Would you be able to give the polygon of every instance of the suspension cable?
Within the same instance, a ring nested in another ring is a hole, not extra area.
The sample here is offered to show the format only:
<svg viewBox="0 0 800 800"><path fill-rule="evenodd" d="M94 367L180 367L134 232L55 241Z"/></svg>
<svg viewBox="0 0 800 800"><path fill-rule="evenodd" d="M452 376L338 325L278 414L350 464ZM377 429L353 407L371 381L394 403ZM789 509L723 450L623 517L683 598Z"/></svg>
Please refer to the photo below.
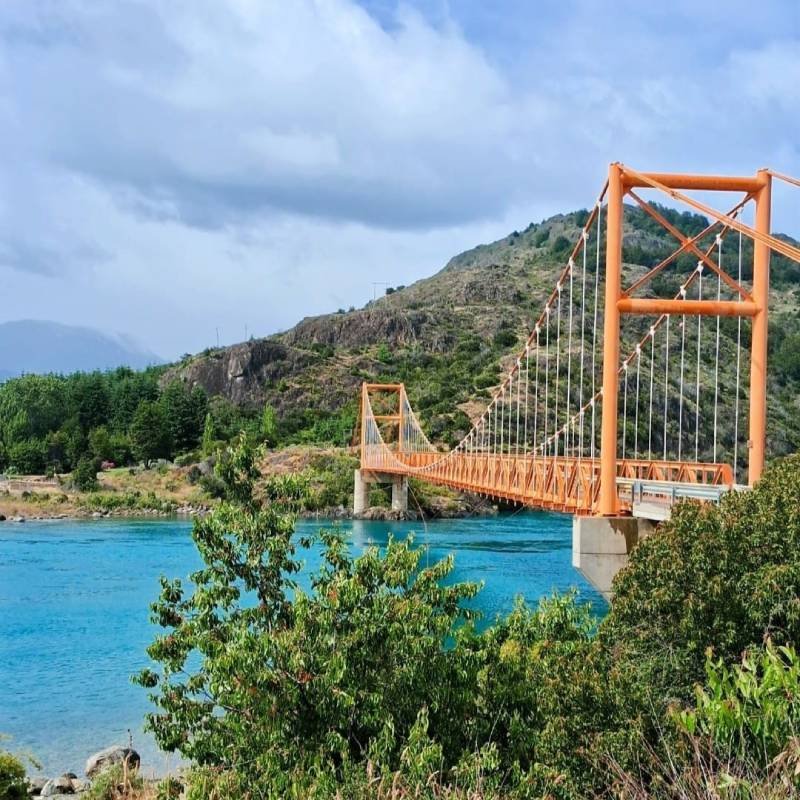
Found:
<svg viewBox="0 0 800 800"><path fill-rule="evenodd" d="M655 349L655 329L652 325L649 330L651 342L650 371L649 398L648 429L648 456L649 460L653 460L652 437L653 405L654 397L653 391L654 381Z"/></svg>
<svg viewBox="0 0 800 800"><path fill-rule="evenodd" d="M668 413L669 379L669 343L670 323L671 315L667 314L666 319L665 344L665 378L664 401L664 424L663 447L663 460L667 461L667 435Z"/></svg>
<svg viewBox="0 0 800 800"><path fill-rule="evenodd" d="M523 443L523 454L525 458L527 458L528 446L528 417L529 413L528 409L529 387L529 358L530 346L529 342L526 342L525 351L525 391L524 395L525 413L524 420Z"/></svg>
<svg viewBox="0 0 800 800"><path fill-rule="evenodd" d="M569 270L569 302L567 356L567 385L565 409L566 413L566 420L565 424L569 427L570 415L571 391L572 340L573 334L573 291L574 261L571 257L568 264ZM564 453L567 457L570 439L569 436L569 429L565 431Z"/></svg>
<svg viewBox="0 0 800 800"><path fill-rule="evenodd" d="M679 392L679 412L678 441L677 460L681 462L682 452L682 437L683 405L684 374L685 352L686 315L684 313L680 324L681 332L681 350L680 369ZM686 289L683 285L681 288L681 295L684 300L686 296Z"/></svg>
<svg viewBox="0 0 800 800"><path fill-rule="evenodd" d="M697 314L697 343L696 376L695 411L695 462L699 462L699 432L700 410L700 367L701 345L701 327L702 315ZM697 266L698 278L698 301L702 301L703 262L699 261Z"/></svg>
<svg viewBox="0 0 800 800"><path fill-rule="evenodd" d="M627 429L627 406L628 384L628 374L629 366L627 360L623 362L623 378L624 382L623 399L623 418L622 423L623 427L622 446L622 459L625 460L626 451Z"/></svg>
<svg viewBox="0 0 800 800"><path fill-rule="evenodd" d="M639 413L640 391L641 350L641 344L636 344L636 394L635 417L634 442L634 459L638 461L639 451L638 445L639 431Z"/></svg>
<svg viewBox="0 0 800 800"><path fill-rule="evenodd" d="M714 385L713 430L713 461L717 463L718 423L719 378L720 335L720 316L716 316L715 358ZM717 234L716 241L718 249L718 264L721 271L723 268L723 248L722 237ZM721 278L718 274L717 301L721 301Z"/></svg>
<svg viewBox="0 0 800 800"><path fill-rule="evenodd" d="M735 406L734 439L734 462L733 467L734 481L738 480L739 428L740 383L741 343L742 318L738 316L737 321L736 375L735 378ZM738 251L738 279L741 284L742 278L742 232L739 230Z"/></svg>

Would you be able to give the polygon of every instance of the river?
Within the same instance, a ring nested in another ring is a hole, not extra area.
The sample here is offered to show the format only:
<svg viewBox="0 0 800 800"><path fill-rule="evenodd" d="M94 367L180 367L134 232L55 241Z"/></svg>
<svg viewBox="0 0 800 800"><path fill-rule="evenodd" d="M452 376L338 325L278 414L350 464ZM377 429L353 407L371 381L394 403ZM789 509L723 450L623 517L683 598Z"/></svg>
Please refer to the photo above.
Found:
<svg viewBox="0 0 800 800"><path fill-rule="evenodd" d="M42 764L44 774L59 774L68 768L81 775L87 755L112 743L127 743L129 734L143 758L144 772L165 773L177 760L159 752L151 738L142 731L143 716L150 707L145 690L130 684L129 676L147 664L145 649L156 631L148 619L148 607L158 594L158 576L185 577L201 563L190 536L191 522L183 520L100 519L0 524L0 733L11 734L10 750L31 752ZM418 543L427 546L430 561L455 553L455 579L484 581L485 585L476 602L487 621L510 610L517 594L534 604L544 593L576 587L582 600L591 601L598 614L605 614L606 604L571 566L571 519L563 514L522 513L506 516L413 523L349 521L341 523L356 552L371 544L384 545L391 531L399 537L413 531ZM329 523L301 521L297 532L308 534ZM319 562L316 548L306 554L307 567L312 568Z"/></svg>

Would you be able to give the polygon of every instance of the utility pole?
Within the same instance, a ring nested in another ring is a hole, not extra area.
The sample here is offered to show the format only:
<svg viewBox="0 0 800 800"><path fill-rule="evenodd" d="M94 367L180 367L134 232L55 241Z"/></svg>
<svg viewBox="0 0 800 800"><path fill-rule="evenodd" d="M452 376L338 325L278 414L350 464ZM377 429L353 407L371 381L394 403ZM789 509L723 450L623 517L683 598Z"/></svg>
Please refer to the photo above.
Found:
<svg viewBox="0 0 800 800"><path fill-rule="evenodd" d="M216 334L216 345L218 349L220 345L219 334L220 330L218 326L215 328Z"/></svg>

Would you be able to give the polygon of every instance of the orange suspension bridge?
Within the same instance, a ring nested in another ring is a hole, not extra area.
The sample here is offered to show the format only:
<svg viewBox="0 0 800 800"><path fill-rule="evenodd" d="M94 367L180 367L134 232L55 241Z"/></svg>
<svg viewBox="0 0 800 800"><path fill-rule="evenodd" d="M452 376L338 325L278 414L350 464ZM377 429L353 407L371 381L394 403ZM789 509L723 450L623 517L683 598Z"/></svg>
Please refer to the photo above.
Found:
<svg viewBox="0 0 800 800"><path fill-rule="evenodd" d="M361 468L356 477L355 511L364 510L366 482L391 480L402 485L407 476L540 509L552 509L584 517L617 518L627 516L665 518L670 504L683 497L717 500L720 493L756 482L764 468L766 448L768 295L771 252L800 263L800 249L770 233L773 179L800 186L798 180L766 169L745 177L644 173L615 163L527 340L483 412L457 446L443 454L426 437L402 384L363 384L361 402ZM626 199L675 238L675 249L649 270L622 263L625 235L643 235L625 229ZM707 227L688 236L665 217L663 209L639 195L649 189L710 218ZM702 194L737 193L735 204L720 212L689 191Z"/></svg>

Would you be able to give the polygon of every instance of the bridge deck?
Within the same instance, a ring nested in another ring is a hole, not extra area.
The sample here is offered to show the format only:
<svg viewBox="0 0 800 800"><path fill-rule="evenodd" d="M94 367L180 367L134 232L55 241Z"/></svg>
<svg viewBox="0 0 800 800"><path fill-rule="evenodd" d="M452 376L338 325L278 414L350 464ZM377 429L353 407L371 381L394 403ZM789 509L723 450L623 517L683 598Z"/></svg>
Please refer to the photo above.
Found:
<svg viewBox="0 0 800 800"><path fill-rule="evenodd" d="M417 477L431 483L518 503L533 508L580 514L597 512L601 459L533 456L529 454L511 455L452 453L445 455L437 453L405 453L384 447L366 448L362 455L361 470ZM734 483L731 468L725 464L639 460L628 459L617 461L617 487L620 511L655 519L664 519L672 502L686 498L718 501L720 496L731 489Z"/></svg>

